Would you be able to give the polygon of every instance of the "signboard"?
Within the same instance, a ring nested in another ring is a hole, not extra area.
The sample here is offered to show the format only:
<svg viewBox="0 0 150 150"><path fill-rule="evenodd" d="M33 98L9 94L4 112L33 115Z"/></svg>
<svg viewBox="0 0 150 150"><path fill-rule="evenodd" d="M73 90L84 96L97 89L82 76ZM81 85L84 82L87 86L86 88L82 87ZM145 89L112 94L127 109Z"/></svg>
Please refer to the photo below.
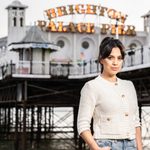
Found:
<svg viewBox="0 0 150 150"><path fill-rule="evenodd" d="M48 21L42 20L37 21L38 26L39 26L47 31L54 32L69 32L76 33L74 32L85 33L89 33L91 34L95 32L95 27L98 27L100 28L100 33L103 34L107 34L108 32L112 34L127 35L136 35L135 26L131 25L124 25L125 22L127 18L127 15L119 11L117 11L114 9L109 8L98 5L86 4L76 4L78 5L59 6L61 7L52 8L45 11L46 14L48 18ZM69 15L82 15L80 14L91 15L95 15L99 17L106 17L108 18L116 21L116 24L112 24L104 23L97 26L93 23L86 23L82 22L78 23L70 22L66 25L63 21L59 21L57 22L53 21L53 19Z"/></svg>

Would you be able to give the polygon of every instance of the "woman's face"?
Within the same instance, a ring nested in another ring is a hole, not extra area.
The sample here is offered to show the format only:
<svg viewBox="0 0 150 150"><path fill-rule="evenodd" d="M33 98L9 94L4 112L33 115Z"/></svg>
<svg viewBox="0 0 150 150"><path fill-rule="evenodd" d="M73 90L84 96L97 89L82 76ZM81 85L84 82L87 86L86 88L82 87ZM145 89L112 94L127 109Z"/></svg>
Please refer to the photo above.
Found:
<svg viewBox="0 0 150 150"><path fill-rule="evenodd" d="M103 66L103 71L102 73L106 74L104 75L112 76L116 75L119 71L120 73L121 67L122 69L123 60L120 49L118 47L114 47L116 48L113 48L110 54L107 58L101 60L100 62Z"/></svg>

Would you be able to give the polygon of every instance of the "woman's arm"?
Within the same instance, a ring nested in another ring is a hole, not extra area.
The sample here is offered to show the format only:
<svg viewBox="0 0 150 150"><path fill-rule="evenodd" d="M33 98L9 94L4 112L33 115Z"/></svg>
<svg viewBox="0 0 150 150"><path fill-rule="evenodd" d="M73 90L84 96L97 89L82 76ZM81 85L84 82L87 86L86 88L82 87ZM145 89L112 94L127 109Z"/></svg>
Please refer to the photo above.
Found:
<svg viewBox="0 0 150 150"><path fill-rule="evenodd" d="M84 131L83 131L80 136L81 136L86 143L87 143L91 150L99 150L99 148L92 135L90 131L88 130Z"/></svg>
<svg viewBox="0 0 150 150"><path fill-rule="evenodd" d="M142 140L141 131L141 127L136 127L136 140L137 146L137 150L142 150L143 149L142 146Z"/></svg>
<svg viewBox="0 0 150 150"><path fill-rule="evenodd" d="M136 90L133 83L131 82L133 89L132 95L133 93L134 96L136 101L137 109L136 107L135 120L135 125L136 135L134 136L136 136L137 150L142 150L143 149L142 146L142 140L141 129L141 125L139 115L139 110L137 96Z"/></svg>
<svg viewBox="0 0 150 150"><path fill-rule="evenodd" d="M83 131L80 135L88 145L90 148L90 150L110 150L110 147L108 147L100 148L95 141L90 131L88 130L84 130L86 131Z"/></svg>

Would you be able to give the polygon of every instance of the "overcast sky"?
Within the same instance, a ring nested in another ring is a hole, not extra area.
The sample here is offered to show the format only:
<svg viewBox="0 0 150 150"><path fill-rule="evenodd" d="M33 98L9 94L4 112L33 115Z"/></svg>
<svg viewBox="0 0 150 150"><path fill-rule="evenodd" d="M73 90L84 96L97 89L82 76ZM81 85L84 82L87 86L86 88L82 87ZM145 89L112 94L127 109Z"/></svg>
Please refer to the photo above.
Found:
<svg viewBox="0 0 150 150"><path fill-rule="evenodd" d="M90 4L94 4L103 6L108 8L112 8L118 11L120 11L128 15L128 17L125 23L129 25L133 25L136 27L136 31L142 31L143 29L143 18L141 18L141 16L147 13L150 9L149 0L20 0L21 3L28 6L27 10L26 11L26 25L33 25L35 21L40 20L45 20L44 10L58 6L66 5L71 4L81 4L81 3L85 4L89 3ZM13 0L0 0L0 37L7 36L7 10L5 9L9 4L13 2Z"/></svg>

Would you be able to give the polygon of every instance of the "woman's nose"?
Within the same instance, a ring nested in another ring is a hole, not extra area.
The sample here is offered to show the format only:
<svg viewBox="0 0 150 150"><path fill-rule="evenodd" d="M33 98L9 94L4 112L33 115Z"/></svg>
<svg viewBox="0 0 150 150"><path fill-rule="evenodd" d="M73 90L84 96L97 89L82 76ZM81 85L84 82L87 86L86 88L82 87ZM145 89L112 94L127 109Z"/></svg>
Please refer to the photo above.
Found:
<svg viewBox="0 0 150 150"><path fill-rule="evenodd" d="M113 62L114 65L117 65L118 64L118 60L116 59L114 59Z"/></svg>

